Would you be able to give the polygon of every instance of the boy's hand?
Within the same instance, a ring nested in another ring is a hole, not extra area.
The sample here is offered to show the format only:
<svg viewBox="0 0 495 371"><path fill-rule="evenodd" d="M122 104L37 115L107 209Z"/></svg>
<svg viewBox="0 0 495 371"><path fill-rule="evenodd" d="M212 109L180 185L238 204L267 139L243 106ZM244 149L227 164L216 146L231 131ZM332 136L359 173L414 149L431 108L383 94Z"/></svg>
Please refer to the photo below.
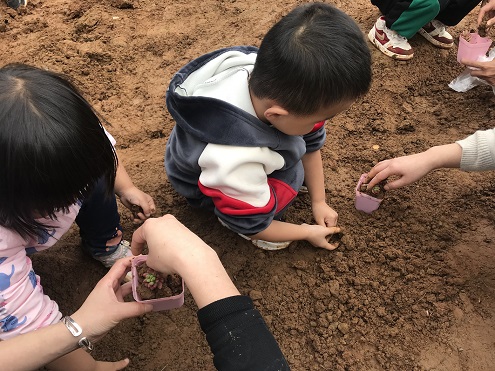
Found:
<svg viewBox="0 0 495 371"><path fill-rule="evenodd" d="M338 213L324 202L319 202L317 203L313 203L312 208L314 218L317 224L321 226L329 227L333 227L337 225Z"/></svg>
<svg viewBox="0 0 495 371"><path fill-rule="evenodd" d="M334 250L337 246L329 243L330 236L341 231L340 227L326 227L319 225L315 225L301 224L307 229L308 233L307 241L311 243L313 246L323 248L329 250Z"/></svg>
<svg viewBox="0 0 495 371"><path fill-rule="evenodd" d="M121 191L119 195L121 201L127 208L133 212L134 222L140 222L145 220L152 215L155 211L155 205L152 197L140 190L136 187L132 186ZM140 206L141 210L138 210Z"/></svg>

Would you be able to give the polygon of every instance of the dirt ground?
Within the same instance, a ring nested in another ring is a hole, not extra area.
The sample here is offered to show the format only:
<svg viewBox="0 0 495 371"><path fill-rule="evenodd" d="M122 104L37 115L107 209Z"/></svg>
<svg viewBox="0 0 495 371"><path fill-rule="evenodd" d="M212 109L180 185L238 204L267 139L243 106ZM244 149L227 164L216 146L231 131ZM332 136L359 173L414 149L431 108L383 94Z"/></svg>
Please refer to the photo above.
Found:
<svg viewBox="0 0 495 371"><path fill-rule="evenodd" d="M89 100L112 125L107 127L117 140L117 150L135 184L154 197L160 214L171 213L214 247L240 291L251 296L273 332L293 370L494 370L495 360L495 231L495 174L439 170L410 187L388 193L379 210L369 216L354 209L354 188L360 175L381 159L423 151L434 145L453 142L477 130L493 127L495 97L490 86L479 86L466 93L455 93L446 85L464 69L455 60L456 47L450 51L437 50L418 35L411 42L417 54L409 63L388 59L372 47L374 80L370 93L328 125L328 139L323 151L328 203L339 213L339 224L346 230L339 248L331 252L314 248L305 242L293 243L286 251L264 252L222 227L211 214L190 208L168 183L163 164L165 144L174 122L166 109L164 95L172 75L189 60L214 49L234 45L258 45L268 28L301 1L156 0L31 0L25 10L13 11L0 1L0 63L23 62L65 73L73 78ZM131 359L129 370L214 370L211 354L196 319L194 302L188 292L184 306L178 310L154 313L122 322L96 346L95 357L102 360ZM63 313L75 311L106 270L80 252L77 228L73 228L55 247L32 257L46 293L59 302ZM335 0L334 4L354 17L364 32L368 32L379 13L367 0ZM294 223L313 222L308 195L300 195L287 216ZM450 31L456 35L474 25L477 9ZM130 222L130 211L121 209L126 238L130 238L135 227Z"/></svg>

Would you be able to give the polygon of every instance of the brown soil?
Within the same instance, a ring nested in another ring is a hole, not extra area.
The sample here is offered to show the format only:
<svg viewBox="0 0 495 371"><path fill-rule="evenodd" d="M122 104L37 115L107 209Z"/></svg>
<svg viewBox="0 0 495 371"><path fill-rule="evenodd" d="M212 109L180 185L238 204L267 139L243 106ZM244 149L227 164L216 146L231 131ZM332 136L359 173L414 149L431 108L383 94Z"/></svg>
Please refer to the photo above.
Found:
<svg viewBox="0 0 495 371"><path fill-rule="evenodd" d="M211 50L232 45L258 45L267 29L300 1L152 0L32 0L22 12L11 11L0 1L0 53L3 63L18 61L63 72L75 78L88 99L113 125L107 129L116 137L118 151L136 185L154 196L159 214L172 213L214 248L240 291L251 296L273 332L293 370L493 370L495 362L495 250L495 174L437 170L412 186L389 192L379 209L370 216L354 209L354 189L360 175L382 159L423 151L434 145L452 142L478 130L494 127L494 94L489 86L481 86L460 95L446 85L464 69L456 62L456 47L449 51L436 49L418 35L411 40L416 55L411 62L398 62L386 57L372 47L374 80L370 93L328 125L328 139L323 151L328 203L339 213L339 224L346 230L336 251L319 250L303 241L278 252L263 252L221 226L213 215L193 209L169 185L163 166L163 153L173 122L165 106L164 95L173 73L189 60ZM213 370L211 354L195 317L196 307L188 292L183 308L153 313L121 323L97 345L93 355L101 360L132 359L128 370ZM82 254L75 226L55 247L32 257L46 293L58 301L64 314L76 310L106 269ZM368 0L334 0L335 4L353 16L366 33L380 14ZM310 197L301 194L287 215L293 223L311 223ZM476 27L477 9L450 31L454 34ZM130 211L121 208L126 238L130 240L133 228Z"/></svg>
<svg viewBox="0 0 495 371"><path fill-rule="evenodd" d="M163 275L148 267L146 263L143 263L137 267L138 279L138 284L135 291L138 293L141 300L146 300L169 297L177 295L182 292L182 282L181 277L175 274L171 275ZM156 278L151 284L146 282L146 275L151 274Z"/></svg>
<svg viewBox="0 0 495 371"><path fill-rule="evenodd" d="M383 180L372 187L368 189L368 183L362 183L360 187L360 192L371 196L378 199L383 199L385 196L386 191L384 187L386 186L387 180Z"/></svg>

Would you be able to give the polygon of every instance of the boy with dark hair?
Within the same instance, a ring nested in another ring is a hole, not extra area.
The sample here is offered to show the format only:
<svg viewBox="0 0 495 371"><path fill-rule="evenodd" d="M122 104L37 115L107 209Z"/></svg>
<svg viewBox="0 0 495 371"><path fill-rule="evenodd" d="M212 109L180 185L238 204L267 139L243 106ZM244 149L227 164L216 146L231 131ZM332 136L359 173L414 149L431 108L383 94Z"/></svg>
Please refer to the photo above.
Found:
<svg viewBox="0 0 495 371"><path fill-rule="evenodd" d="M325 123L334 116L345 110L357 99L368 91L371 81L371 56L361 31L349 16L331 5L320 3L312 3L297 7L272 27L263 39L260 48L245 46L227 48L212 52L189 63L172 78L167 94L167 106L176 123L167 144L165 163L168 178L175 189L193 205L213 209L222 224L263 249L276 250L287 247L293 240L307 240L314 246L330 249L336 248L328 242L329 235L341 231L337 226L337 213L326 204L322 163L320 150L326 138ZM297 225L282 221L282 217L305 181L309 193L316 225Z"/></svg>

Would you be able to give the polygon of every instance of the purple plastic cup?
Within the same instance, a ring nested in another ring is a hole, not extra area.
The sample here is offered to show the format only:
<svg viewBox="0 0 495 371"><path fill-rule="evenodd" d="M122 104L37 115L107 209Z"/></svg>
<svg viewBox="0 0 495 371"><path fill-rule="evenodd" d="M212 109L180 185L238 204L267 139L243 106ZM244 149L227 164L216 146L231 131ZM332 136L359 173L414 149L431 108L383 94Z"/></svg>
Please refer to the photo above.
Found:
<svg viewBox="0 0 495 371"><path fill-rule="evenodd" d="M459 42L457 56L457 61L460 63L462 59L474 61L477 61L479 57L485 56L492 43L491 39L487 37L482 37L477 34L479 33L470 33L470 40L468 41L462 36L459 37Z"/></svg>
<svg viewBox="0 0 495 371"><path fill-rule="evenodd" d="M153 308L153 311L157 311L168 310L178 308L182 306L184 302L184 282L181 278L182 284L182 292L177 295L163 298L146 300L142 300L137 290L138 283L138 278L137 267L146 261L148 256L146 255L140 255L133 259L131 268L133 277L132 280L132 290L134 299L136 302L143 303L152 304Z"/></svg>
<svg viewBox="0 0 495 371"><path fill-rule="evenodd" d="M371 213L377 209L382 201L382 199L376 198L369 195L365 193L360 192L360 188L362 184L366 181L367 175L366 173L361 175L357 185L355 189L355 205L356 209L367 213Z"/></svg>

